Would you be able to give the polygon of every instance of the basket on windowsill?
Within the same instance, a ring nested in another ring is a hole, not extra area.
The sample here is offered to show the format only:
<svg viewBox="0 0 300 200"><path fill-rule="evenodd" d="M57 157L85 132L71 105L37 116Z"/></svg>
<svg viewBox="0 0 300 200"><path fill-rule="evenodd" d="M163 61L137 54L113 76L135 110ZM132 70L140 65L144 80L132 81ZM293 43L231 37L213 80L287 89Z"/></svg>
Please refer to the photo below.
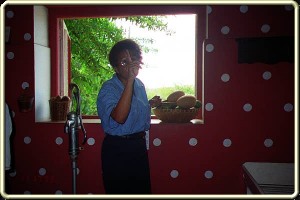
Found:
<svg viewBox="0 0 300 200"><path fill-rule="evenodd" d="M52 97L49 101L50 111L50 116L52 121L64 121L67 119L67 115L70 109L70 98L67 97L67 98Z"/></svg>
<svg viewBox="0 0 300 200"><path fill-rule="evenodd" d="M159 108L155 108L154 107L153 112L157 117L159 119L163 122L168 123L187 123L189 122L196 117L200 109L200 108L181 109L176 109L178 108L172 109Z"/></svg>

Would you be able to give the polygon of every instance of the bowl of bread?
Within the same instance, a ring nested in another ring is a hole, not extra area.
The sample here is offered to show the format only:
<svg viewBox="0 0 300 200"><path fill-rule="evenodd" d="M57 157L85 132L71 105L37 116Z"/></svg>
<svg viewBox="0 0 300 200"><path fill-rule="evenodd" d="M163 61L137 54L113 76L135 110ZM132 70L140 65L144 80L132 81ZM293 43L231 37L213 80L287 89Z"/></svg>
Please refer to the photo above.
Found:
<svg viewBox="0 0 300 200"><path fill-rule="evenodd" d="M162 101L162 103L158 106L154 108L153 107L153 112L156 116L159 119L163 122L170 123L187 123L189 122L197 116L199 111L201 108L202 104L200 100L197 100L195 96L186 94L182 91L175 91L168 96L166 100Z"/></svg>

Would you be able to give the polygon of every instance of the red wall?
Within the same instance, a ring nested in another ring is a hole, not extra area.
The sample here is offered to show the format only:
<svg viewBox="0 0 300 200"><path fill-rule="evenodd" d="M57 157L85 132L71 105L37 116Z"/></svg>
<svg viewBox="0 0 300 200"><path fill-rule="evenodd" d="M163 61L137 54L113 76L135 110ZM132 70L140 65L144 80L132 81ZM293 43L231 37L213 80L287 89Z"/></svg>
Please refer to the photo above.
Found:
<svg viewBox="0 0 300 200"><path fill-rule="evenodd" d="M237 64L237 46L234 37L287 36L293 36L293 20L294 12L287 10L285 6L253 6L249 5L246 13L242 13L239 6L219 5L209 6L211 11L208 15L208 38L204 42L204 49L209 44L215 48L212 52L204 51L204 124L153 124L150 131L150 146L149 155L151 168L152 188L154 194L244 194L246 191L242 175L242 163L252 161L275 162L294 162L294 64L283 62L272 65L259 63L249 64ZM11 6L4 10L14 12L13 18L5 18L6 25L11 26L12 37L10 43L5 46L5 53L14 52L14 59L5 59L5 99L15 112L15 119L17 131L15 139L16 172L9 176L13 194L53 194L58 193L71 194L71 162L68 155L68 137L63 131L64 123L34 123L34 110L27 113L19 112L16 99L22 91L21 84L25 81L29 83L34 93L33 6ZM101 124L85 124L89 139L83 150L79 153L78 164L79 172L77 177L78 185L77 194L104 194L101 176L101 163L100 152L103 135ZM271 27L269 32L263 33L261 29L262 24L267 24ZM227 26L231 29L225 36L221 31L222 26ZM29 33L33 36L28 42L23 39L24 33ZM245 104L251 104L253 110L246 112L243 108ZM262 77L265 72L272 77L266 80ZM291 110L284 111L285 105L290 105ZM222 74L225 79L229 77L229 81L222 81Z"/></svg>

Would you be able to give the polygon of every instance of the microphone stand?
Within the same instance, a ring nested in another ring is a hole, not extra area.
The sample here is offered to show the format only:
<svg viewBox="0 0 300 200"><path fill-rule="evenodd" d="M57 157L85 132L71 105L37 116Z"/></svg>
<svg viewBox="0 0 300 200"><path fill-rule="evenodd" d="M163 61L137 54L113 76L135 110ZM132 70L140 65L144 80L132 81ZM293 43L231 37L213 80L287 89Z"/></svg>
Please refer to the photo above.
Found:
<svg viewBox="0 0 300 200"><path fill-rule="evenodd" d="M67 114L67 120L65 124L64 131L66 133L69 135L69 154L72 164L72 193L76 195L76 188L77 182L76 184L77 168L77 160L79 152L79 149L78 134L80 127L84 135L84 139L82 144L85 144L87 139L86 131L84 127L82 122L82 118L80 108L81 101L79 88L76 84L72 83L70 85L70 89L73 93L76 101L77 103L76 112L72 111ZM74 91L72 90L75 89Z"/></svg>

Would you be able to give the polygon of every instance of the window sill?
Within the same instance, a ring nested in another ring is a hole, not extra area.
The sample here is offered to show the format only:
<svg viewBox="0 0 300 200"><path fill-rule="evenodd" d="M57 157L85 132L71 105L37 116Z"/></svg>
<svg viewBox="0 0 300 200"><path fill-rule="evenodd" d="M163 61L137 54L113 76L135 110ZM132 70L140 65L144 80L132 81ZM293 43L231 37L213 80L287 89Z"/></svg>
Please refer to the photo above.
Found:
<svg viewBox="0 0 300 200"><path fill-rule="evenodd" d="M151 119L151 124L194 124L192 125L200 124L204 124L204 120L198 119L194 119L190 121L192 122L186 123L165 123L158 119ZM101 122L101 120L99 119L83 119L83 124L100 124ZM50 121L36 122L37 123L64 123L67 121L54 121L48 120Z"/></svg>

